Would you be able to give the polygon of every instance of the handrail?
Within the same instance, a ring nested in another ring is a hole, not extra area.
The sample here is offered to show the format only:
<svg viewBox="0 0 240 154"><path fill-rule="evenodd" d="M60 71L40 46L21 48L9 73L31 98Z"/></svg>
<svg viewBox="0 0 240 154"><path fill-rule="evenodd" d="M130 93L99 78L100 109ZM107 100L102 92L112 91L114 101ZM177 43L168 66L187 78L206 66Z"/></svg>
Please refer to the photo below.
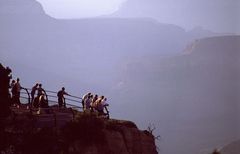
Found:
<svg viewBox="0 0 240 154"><path fill-rule="evenodd" d="M65 104L71 108L76 108L83 109L82 102L82 98L77 96L69 95L67 95L65 99L66 100L70 101L71 102L79 103L79 106L75 104L67 103ZM45 97L46 95L46 100L48 103L52 102L50 103L58 104L58 101L51 99L48 98L58 98L57 96L57 92L56 92L49 90L43 90ZM25 94L27 94L27 97L21 96L21 98L23 98L28 99L28 103L31 104L32 102L31 103L31 98L29 92L30 91L32 90L29 88L21 88L25 90L25 91L20 93ZM106 112L107 117L109 120L109 112L107 106L104 106L104 108ZM30 105L30 110L32 110L31 107ZM54 94L56 95L53 95Z"/></svg>
<svg viewBox="0 0 240 154"><path fill-rule="evenodd" d="M57 97L57 92L49 90L43 90L44 94L46 97L46 101L48 102L52 102L57 104L58 102L54 100L50 99L49 100L49 96L51 98L59 98ZM66 100L77 103L81 104L82 98L75 96L71 95L67 95L67 98L64 99ZM28 102L31 103L30 99L31 101L30 95L28 91L32 91L31 90L30 88L21 88L25 90L26 91L20 93L27 94L28 96ZM83 108L83 107L68 103L66 103L66 105L71 106L75 108ZM56 94L56 95L51 95L51 93L54 94ZM21 98L25 98L23 97L21 96ZM69 97L71 98L68 98Z"/></svg>
<svg viewBox="0 0 240 154"><path fill-rule="evenodd" d="M73 99L67 98L64 99L69 100L75 102L80 102L78 101ZM48 96L48 97L57 98L59 98L57 96L49 95Z"/></svg>
<svg viewBox="0 0 240 154"><path fill-rule="evenodd" d="M48 103L48 96L45 90L43 88L44 95L46 96L46 100Z"/></svg>
<svg viewBox="0 0 240 154"><path fill-rule="evenodd" d="M57 92L49 90L43 90L47 93L52 93L57 94ZM77 96L72 95L68 95L68 97L71 97L76 98L82 100L82 98ZM26 89L31 91L31 89L29 88L24 88ZM50 96L49 94L48 96ZM53 96L52 94L51 96ZM56 95L56 97L57 97L57 96Z"/></svg>
<svg viewBox="0 0 240 154"><path fill-rule="evenodd" d="M30 95L27 88L23 88L23 86L22 89L24 89L26 92L28 96L28 101L29 105L31 103L30 99L31 101L30 96Z"/></svg>
<svg viewBox="0 0 240 154"><path fill-rule="evenodd" d="M106 112L107 116L107 120L108 118L109 120L110 116L107 106L104 106L104 110L105 109L107 113Z"/></svg>

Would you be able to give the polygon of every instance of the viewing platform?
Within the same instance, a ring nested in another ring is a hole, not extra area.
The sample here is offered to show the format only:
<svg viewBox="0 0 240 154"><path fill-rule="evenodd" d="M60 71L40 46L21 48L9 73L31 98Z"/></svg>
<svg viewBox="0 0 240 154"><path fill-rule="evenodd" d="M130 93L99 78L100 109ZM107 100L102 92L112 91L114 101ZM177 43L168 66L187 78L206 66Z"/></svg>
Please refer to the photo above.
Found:
<svg viewBox="0 0 240 154"><path fill-rule="evenodd" d="M62 127L67 123L73 120L74 120L76 114L90 114L95 115L101 118L104 118L109 119L109 112L106 105L104 108L104 114L100 114L96 111L86 111L83 109L82 102L82 98L75 96L66 96L65 100L66 102L66 107L62 107L60 108L57 101L58 97L57 96L57 92L51 91L46 90L45 93L44 98L48 105L48 107L34 107L31 101L31 96L30 98L29 91L32 89L24 88L21 91L20 100L21 104L19 105L15 104L11 105L12 116L13 120L19 119L27 117L33 121L33 125L36 127L58 127L56 128Z"/></svg>

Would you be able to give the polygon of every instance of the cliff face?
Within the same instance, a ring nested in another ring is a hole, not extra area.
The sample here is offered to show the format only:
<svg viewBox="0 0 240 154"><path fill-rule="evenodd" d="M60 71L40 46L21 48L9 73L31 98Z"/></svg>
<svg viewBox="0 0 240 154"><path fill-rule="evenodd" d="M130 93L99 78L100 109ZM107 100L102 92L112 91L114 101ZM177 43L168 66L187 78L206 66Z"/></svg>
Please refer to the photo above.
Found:
<svg viewBox="0 0 240 154"><path fill-rule="evenodd" d="M10 116L5 122L5 130L0 132L0 152L25 153L43 154L47 153L52 154L64 153L73 154L157 154L156 148L153 135L147 131L140 131L133 122L119 120L107 119L99 117L94 114L89 114L76 111L74 119L66 123L60 127L55 127L50 124L48 120L45 124L41 120L41 127L39 127L39 115L33 115L29 113L15 114L14 118Z"/></svg>
<svg viewBox="0 0 240 154"><path fill-rule="evenodd" d="M69 151L71 151L74 153L93 154L100 153L119 154L157 154L156 147L154 141L154 136L148 132L146 131L141 131L136 127L134 123L127 121L111 120L109 120L104 122L104 128L101 130L103 134L102 139L101 137L100 142L96 142L87 146L86 145L81 143L82 142L78 139L77 138L69 148ZM98 129L97 126L96 129Z"/></svg>

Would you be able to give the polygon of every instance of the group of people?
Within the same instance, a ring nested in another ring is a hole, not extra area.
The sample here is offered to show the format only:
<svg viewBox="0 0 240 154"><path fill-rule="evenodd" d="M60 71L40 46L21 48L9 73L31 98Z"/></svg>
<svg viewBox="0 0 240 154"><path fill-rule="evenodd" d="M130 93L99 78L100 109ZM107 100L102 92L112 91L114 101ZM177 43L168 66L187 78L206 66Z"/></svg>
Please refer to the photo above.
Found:
<svg viewBox="0 0 240 154"><path fill-rule="evenodd" d="M48 107L48 103L44 97L45 97L45 93L46 93L44 89L42 88L42 84L37 83L32 87L31 92L31 102L34 107ZM37 95L35 98L35 94L37 90Z"/></svg>
<svg viewBox="0 0 240 154"><path fill-rule="evenodd" d="M96 93L96 95L90 94L92 93L89 93L85 94L82 98L82 106L83 104L84 111L88 111L88 110L92 112L95 111L96 111L101 114L104 114L104 108L110 104L108 104L106 103L107 99L106 97L102 96L99 97Z"/></svg>
<svg viewBox="0 0 240 154"><path fill-rule="evenodd" d="M106 103L107 99L106 97L102 96L94 95L91 93L86 93L82 98L82 104L84 111L92 111L90 112L96 111L101 114L104 114L104 108L109 105ZM48 107L48 103L46 99L46 91L42 88L42 84L37 83L32 87L31 92L31 102L34 107ZM23 89L20 84L20 80L18 77L17 80L12 80L10 87L11 88L12 98L12 103L13 101L15 105L16 104L20 105L20 93L21 89ZM72 96L66 92L64 87L63 87L57 92L58 102L59 108L66 108L66 106L65 95L70 96Z"/></svg>
<svg viewBox="0 0 240 154"><path fill-rule="evenodd" d="M31 94L31 100L32 98L31 102L35 105L33 106L37 107L41 106L42 107L47 107L48 105L48 104L44 97L45 97L46 93L44 89L42 88L42 84L38 84L38 82L36 85L32 87ZM64 95L72 96L66 92L65 93L65 89L63 86L62 89L57 93L58 101L59 108L64 108L62 107L66 108L66 103ZM37 90L37 97L34 97L36 92Z"/></svg>
<svg viewBox="0 0 240 154"><path fill-rule="evenodd" d="M44 98L45 94L45 90L42 88L42 84L36 83L37 84L33 86L31 90L31 103L34 104L32 105L36 107L43 106L47 106L47 103L45 99ZM11 97L12 101L11 101L13 105L17 105L17 106L21 105L20 98L20 93L22 89L25 89L21 86L20 81L20 80L18 77L16 80L12 80L9 88L11 89ZM35 98L35 94L37 90L37 95Z"/></svg>

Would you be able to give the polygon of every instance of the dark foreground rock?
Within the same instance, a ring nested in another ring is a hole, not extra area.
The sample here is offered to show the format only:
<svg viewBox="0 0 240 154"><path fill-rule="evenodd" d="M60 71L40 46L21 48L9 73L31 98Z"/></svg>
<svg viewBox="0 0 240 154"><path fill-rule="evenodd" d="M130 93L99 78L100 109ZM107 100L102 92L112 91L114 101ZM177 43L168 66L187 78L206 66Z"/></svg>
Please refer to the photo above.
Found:
<svg viewBox="0 0 240 154"><path fill-rule="evenodd" d="M1 131L0 136L1 153L7 153L40 154L46 153L53 154L63 153L76 154L157 154L154 138L152 134L147 131L140 131L133 122L127 121L108 119L98 117L94 115L75 111L75 118L61 127L55 127L51 125L44 127L39 127L35 124L38 120L37 117L27 113L28 114L15 115L13 119L11 116L5 120L5 130Z"/></svg>

